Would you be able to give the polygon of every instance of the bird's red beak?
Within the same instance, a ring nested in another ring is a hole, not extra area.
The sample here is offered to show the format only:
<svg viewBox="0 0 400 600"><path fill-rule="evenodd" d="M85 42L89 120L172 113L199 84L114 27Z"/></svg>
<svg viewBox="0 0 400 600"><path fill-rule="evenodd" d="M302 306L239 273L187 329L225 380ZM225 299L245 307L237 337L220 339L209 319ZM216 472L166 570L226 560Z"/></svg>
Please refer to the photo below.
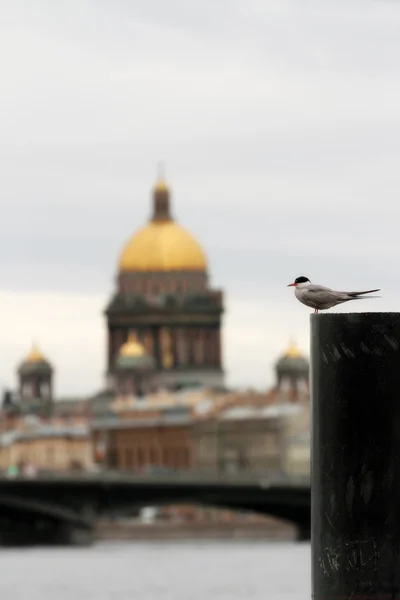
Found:
<svg viewBox="0 0 400 600"><path fill-rule="evenodd" d="M295 286L293 287L297 286L297 283L291 283L290 285L289 283L287 287L290 287Z"/></svg>

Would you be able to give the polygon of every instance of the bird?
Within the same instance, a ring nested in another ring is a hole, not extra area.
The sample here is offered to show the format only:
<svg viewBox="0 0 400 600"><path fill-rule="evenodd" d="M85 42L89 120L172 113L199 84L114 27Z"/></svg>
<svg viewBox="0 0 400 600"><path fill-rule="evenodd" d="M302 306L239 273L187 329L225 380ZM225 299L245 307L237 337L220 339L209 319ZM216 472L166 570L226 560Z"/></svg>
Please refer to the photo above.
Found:
<svg viewBox="0 0 400 600"><path fill-rule="evenodd" d="M306 276L301 276L296 278L294 282L286 287L294 287L294 293L296 297L300 302L309 307L314 308L314 314L317 314L319 310L325 310L348 301L367 298L377 298L380 296L368 296L364 295L380 291L380 289L374 289L365 291L355 292L336 291L324 286L313 284Z"/></svg>

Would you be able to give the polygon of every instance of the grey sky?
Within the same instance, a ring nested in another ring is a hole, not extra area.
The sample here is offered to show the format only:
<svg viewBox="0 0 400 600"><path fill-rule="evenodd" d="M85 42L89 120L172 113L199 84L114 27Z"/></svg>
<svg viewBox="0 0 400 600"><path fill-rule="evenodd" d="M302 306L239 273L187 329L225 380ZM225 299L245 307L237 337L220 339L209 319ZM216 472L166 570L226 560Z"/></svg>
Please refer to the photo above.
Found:
<svg viewBox="0 0 400 600"><path fill-rule="evenodd" d="M159 160L165 161L167 178L172 186L174 215L198 237L208 254L213 284L227 289L225 348L227 370L231 384L265 386L272 382L271 364L293 334L307 351L309 310L297 304L285 284L300 274L337 288L383 287L383 300L358 304L356 310L397 310L400 286L396 276L400 255L399 230L400 86L400 5L389 0L307 0L192 1L182 0L59 0L3 2L0 29L0 64L2 76L0 100L0 156L3 215L0 221L1 314L0 381L13 383L13 370L35 336L58 368L57 391L61 394L88 393L100 385L104 360L104 325L101 312L112 289L118 255L126 238L148 218L151 189Z"/></svg>

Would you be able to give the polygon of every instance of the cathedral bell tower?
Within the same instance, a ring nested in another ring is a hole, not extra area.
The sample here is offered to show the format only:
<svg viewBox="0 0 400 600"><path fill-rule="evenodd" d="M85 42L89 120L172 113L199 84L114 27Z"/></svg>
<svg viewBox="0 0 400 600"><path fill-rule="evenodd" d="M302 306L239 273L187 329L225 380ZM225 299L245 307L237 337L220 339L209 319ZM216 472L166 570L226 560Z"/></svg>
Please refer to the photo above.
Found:
<svg viewBox="0 0 400 600"><path fill-rule="evenodd" d="M309 390L309 362L299 349L296 344L291 343L285 353L280 357L275 366L277 381L277 388L280 393L287 394L294 401L298 400L302 394L307 394Z"/></svg>
<svg viewBox="0 0 400 600"><path fill-rule="evenodd" d="M32 413L44 415L49 415L52 409L53 395L53 367L36 345L33 345L31 350L18 368L19 388L19 401L21 413Z"/></svg>

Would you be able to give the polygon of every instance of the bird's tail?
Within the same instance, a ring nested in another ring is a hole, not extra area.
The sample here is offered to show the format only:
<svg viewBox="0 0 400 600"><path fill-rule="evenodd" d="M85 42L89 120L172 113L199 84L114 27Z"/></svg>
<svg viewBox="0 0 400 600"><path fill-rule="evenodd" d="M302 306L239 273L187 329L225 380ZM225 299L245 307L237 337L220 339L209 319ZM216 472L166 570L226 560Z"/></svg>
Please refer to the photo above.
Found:
<svg viewBox="0 0 400 600"><path fill-rule="evenodd" d="M378 296L374 295L375 296L364 295L366 296L351 296L351 297L347 299L349 300L367 299L382 298L382 296Z"/></svg>
<svg viewBox="0 0 400 600"><path fill-rule="evenodd" d="M347 292L347 295L355 299L360 296L362 296L365 298L376 298L381 296L365 296L365 294L368 294L376 292L381 291L380 289L374 289L372 290L363 291L357 292Z"/></svg>

